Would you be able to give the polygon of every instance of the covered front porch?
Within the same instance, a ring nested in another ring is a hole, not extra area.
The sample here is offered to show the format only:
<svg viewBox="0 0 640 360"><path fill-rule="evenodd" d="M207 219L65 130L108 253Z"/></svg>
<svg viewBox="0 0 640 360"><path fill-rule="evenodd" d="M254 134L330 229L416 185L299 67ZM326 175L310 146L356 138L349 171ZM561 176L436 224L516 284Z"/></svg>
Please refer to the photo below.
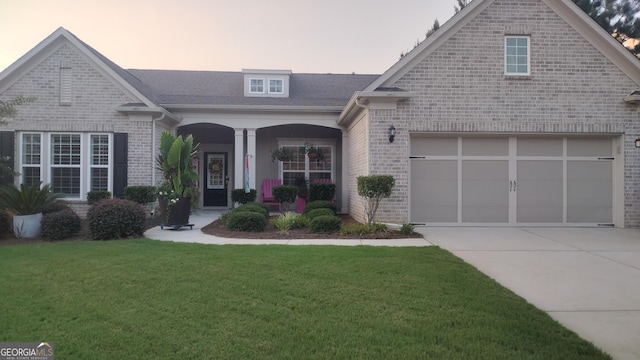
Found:
<svg viewBox="0 0 640 360"><path fill-rule="evenodd" d="M194 123L179 127L176 133L184 135L193 134L195 143L200 143L198 161L194 164L199 172L200 206L205 208L232 208L231 191L235 189L244 189L247 181L250 188L257 191L257 202L261 197L261 186L264 179L280 179L284 185L293 185L296 179L303 178L309 182L329 181L336 184L336 203L338 211L347 212L345 188L342 186L345 160L343 150L347 135L341 129L318 125L293 123L267 126L257 128L235 127L211 123ZM271 156L272 151L280 148L288 148L296 155L289 161L274 161ZM320 148L324 155L321 160L311 159L302 152L297 151L307 144Z"/></svg>

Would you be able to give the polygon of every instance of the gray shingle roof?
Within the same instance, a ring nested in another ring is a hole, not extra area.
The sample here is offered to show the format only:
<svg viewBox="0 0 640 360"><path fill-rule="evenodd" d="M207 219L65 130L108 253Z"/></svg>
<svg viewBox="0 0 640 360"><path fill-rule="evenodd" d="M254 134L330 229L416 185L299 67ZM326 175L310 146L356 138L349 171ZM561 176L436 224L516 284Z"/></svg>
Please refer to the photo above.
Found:
<svg viewBox="0 0 640 360"><path fill-rule="evenodd" d="M244 97L244 75L240 72L154 70L144 70L132 69L127 71L152 91L158 104L167 107L174 105L254 105L281 106L345 106L354 92L364 89L380 75L334 74L292 74L290 78L290 98L276 98Z"/></svg>

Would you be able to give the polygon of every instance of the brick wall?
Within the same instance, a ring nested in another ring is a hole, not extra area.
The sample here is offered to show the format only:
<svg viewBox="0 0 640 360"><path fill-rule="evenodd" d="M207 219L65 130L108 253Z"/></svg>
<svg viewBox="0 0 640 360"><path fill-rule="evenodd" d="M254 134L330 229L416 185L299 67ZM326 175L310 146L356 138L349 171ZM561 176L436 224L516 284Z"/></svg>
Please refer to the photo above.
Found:
<svg viewBox="0 0 640 360"><path fill-rule="evenodd" d="M364 114L349 127L349 145L347 151L349 155L348 174L344 174L347 183L349 200L349 214L355 219L360 222L365 222L365 218L364 204L362 198L358 195L357 188L357 177L361 175L367 175L369 172L369 138L368 125L365 118L366 114Z"/></svg>
<svg viewBox="0 0 640 360"><path fill-rule="evenodd" d="M115 83L83 58L70 45L64 45L37 65L0 95L0 98L7 100L20 95L38 98L35 102L18 108L18 114L10 123L4 126L5 130L28 131L101 132L123 132L129 134L128 185L150 185L152 166L150 154L151 145L151 117L139 117L132 121L129 117L116 111L116 107L129 102L139 102L139 100L128 95ZM72 68L72 100L70 105L59 105L59 85L61 64ZM78 210L83 214L86 210L82 205L78 204ZM17 153L16 152L16 169L18 165Z"/></svg>
<svg viewBox="0 0 640 360"><path fill-rule="evenodd" d="M504 1L497 0L395 83L384 85L398 87L416 94L410 100L399 103L398 110L372 110L370 121L370 165L372 174L392 173L396 178L396 189L391 198L383 200L379 212L380 221L401 222L408 220L408 152L410 132L511 133L625 134L625 225L635 227L640 226L640 153L632 143L640 135L638 107L624 103L623 98L639 87L626 76L543 3L537 0ZM504 78L504 34L531 35L531 76L525 79ZM394 143L390 145L386 135L391 122L397 128L397 135Z"/></svg>

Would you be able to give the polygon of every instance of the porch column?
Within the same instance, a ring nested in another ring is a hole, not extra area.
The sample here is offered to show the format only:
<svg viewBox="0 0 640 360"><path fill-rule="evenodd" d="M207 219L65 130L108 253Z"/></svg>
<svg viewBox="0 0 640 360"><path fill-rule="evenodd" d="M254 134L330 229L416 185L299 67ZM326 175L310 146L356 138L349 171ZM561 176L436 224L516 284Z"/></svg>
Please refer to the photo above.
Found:
<svg viewBox="0 0 640 360"><path fill-rule="evenodd" d="M346 130L342 130L342 157L341 182L340 186L341 190L341 212L346 214L349 213L349 186L351 181L349 171L349 157L348 159L349 147L350 145L348 132Z"/></svg>
<svg viewBox="0 0 640 360"><path fill-rule="evenodd" d="M244 172L244 129L234 129L235 133L234 164L234 171L233 175L234 181L234 189L240 189L244 188L243 184Z"/></svg>
<svg viewBox="0 0 640 360"><path fill-rule="evenodd" d="M257 189L256 186L256 129L247 129L247 152L250 156L249 157L249 181L251 189Z"/></svg>

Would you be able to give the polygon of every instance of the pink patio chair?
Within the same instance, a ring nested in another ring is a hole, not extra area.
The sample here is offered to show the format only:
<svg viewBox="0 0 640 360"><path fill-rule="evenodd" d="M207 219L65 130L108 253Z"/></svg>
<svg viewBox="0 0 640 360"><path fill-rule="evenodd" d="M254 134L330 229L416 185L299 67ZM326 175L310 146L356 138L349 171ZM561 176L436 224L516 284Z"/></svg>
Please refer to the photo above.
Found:
<svg viewBox="0 0 640 360"><path fill-rule="evenodd" d="M278 211L282 210L280 209L281 204L277 202L273 196L272 191L273 187L279 186L283 185L281 179L263 179L261 191L261 202L268 205L278 205Z"/></svg>

